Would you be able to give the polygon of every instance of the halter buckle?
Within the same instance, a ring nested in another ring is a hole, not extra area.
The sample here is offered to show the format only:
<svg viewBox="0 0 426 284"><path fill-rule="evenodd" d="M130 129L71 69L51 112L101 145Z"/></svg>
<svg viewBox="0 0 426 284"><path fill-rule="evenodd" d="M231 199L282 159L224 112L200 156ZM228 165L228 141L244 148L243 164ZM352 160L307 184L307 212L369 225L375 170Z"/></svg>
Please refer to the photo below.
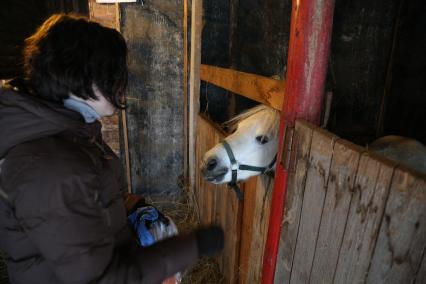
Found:
<svg viewBox="0 0 426 284"><path fill-rule="evenodd" d="M232 171L236 171L239 170L239 166L238 162L236 163L232 163L230 168L231 168Z"/></svg>

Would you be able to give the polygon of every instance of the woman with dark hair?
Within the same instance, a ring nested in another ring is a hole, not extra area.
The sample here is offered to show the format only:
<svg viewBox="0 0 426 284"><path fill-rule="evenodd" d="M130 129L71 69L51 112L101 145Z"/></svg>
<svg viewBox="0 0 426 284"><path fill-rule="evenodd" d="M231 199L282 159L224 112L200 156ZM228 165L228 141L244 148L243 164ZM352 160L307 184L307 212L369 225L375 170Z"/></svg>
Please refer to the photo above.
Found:
<svg viewBox="0 0 426 284"><path fill-rule="evenodd" d="M214 254L223 249L223 232L219 227L213 226L201 228L187 235L170 238L143 249L137 245L127 221L119 172L119 160L102 140L99 118L113 114L116 109L123 107L127 75L126 55L127 51L125 41L117 31L105 27L81 17L69 15L53 15L26 42L24 56L25 78L14 82L0 89L0 249L6 253L9 276L12 283L156 283L194 264L200 256Z"/></svg>

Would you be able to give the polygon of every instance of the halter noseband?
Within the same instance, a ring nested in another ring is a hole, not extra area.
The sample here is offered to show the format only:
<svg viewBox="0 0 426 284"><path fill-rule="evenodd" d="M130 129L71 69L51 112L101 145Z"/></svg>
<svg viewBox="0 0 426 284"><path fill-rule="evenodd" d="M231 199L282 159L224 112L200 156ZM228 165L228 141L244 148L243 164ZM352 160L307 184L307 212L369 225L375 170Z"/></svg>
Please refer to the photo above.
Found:
<svg viewBox="0 0 426 284"><path fill-rule="evenodd" d="M220 143L222 143L228 155L231 165L232 174L232 178L230 182L228 184L235 192L239 201L243 200L243 193L237 184L237 171L239 170L243 170L259 172L263 174L271 170L276 162L276 160L277 156L275 155L273 159L268 165L268 166L263 167L253 166L243 164L239 164L237 160L236 160L232 150L229 144L226 140L224 140Z"/></svg>

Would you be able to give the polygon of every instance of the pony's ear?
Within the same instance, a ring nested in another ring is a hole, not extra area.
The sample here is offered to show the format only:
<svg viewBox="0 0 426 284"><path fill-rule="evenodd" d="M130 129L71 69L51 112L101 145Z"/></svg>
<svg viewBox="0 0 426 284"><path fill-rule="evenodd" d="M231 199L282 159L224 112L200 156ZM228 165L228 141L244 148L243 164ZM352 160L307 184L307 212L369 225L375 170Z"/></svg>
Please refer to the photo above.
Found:
<svg viewBox="0 0 426 284"><path fill-rule="evenodd" d="M238 127L238 123L230 123L226 122L222 124L223 126L223 127L227 133L232 134L237 131Z"/></svg>

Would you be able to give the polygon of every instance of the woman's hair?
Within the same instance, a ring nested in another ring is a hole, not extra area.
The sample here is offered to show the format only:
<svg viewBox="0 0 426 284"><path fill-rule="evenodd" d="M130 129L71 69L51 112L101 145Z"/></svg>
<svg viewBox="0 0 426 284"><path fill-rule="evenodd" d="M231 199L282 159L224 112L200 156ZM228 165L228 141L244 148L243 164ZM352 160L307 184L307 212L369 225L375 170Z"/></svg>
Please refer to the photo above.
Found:
<svg viewBox="0 0 426 284"><path fill-rule="evenodd" d="M127 83L128 70L127 65L127 48L123 37L118 31L90 21L83 17L75 15L56 14L47 19L34 34L25 40L24 57L24 71L26 83L33 92L45 99L60 102L69 97L70 92L83 99L97 99L93 91L92 85L95 84L104 96L119 108L123 107L125 90Z"/></svg>

